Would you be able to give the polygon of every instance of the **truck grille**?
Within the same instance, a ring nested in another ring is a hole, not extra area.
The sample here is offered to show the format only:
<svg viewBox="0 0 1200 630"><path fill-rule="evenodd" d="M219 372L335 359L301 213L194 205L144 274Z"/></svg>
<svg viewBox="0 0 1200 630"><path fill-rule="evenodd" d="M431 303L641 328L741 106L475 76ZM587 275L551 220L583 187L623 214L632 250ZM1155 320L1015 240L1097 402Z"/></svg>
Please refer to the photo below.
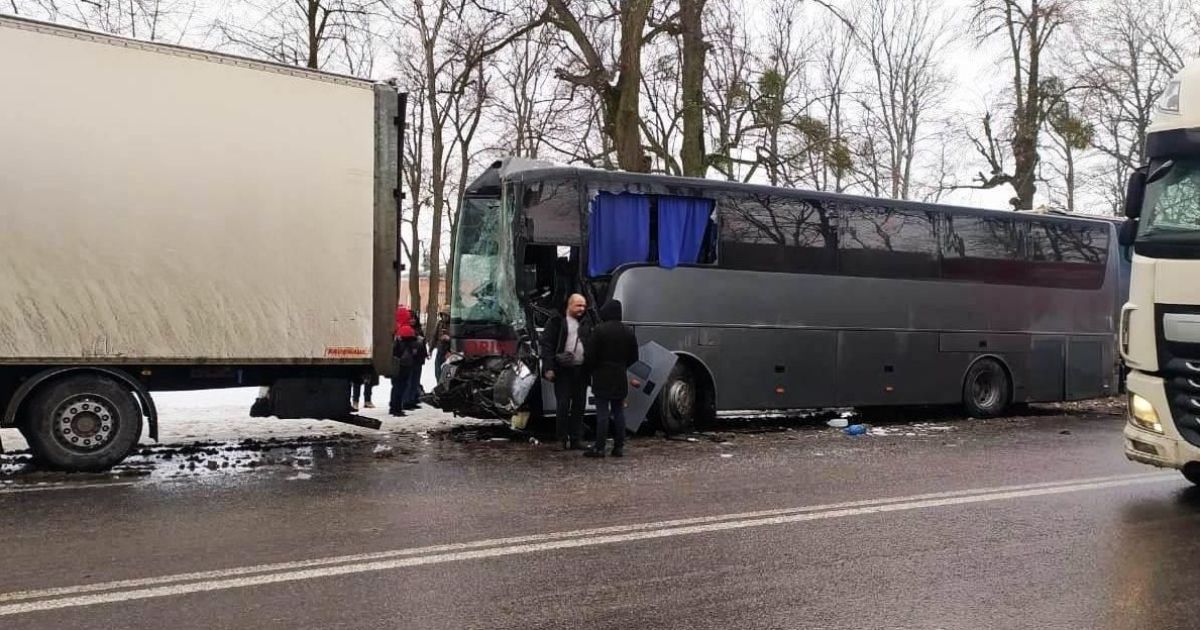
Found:
<svg viewBox="0 0 1200 630"><path fill-rule="evenodd" d="M1193 444L1200 447L1200 359L1193 360L1185 359L1171 359L1165 365L1162 371L1166 393L1173 421L1183 437Z"/></svg>

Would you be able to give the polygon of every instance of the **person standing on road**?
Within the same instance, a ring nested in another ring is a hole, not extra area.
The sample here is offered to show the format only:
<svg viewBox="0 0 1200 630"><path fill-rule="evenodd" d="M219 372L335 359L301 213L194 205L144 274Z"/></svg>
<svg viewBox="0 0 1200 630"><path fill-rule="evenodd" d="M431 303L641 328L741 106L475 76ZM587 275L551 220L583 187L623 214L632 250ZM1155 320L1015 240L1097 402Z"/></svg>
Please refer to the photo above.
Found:
<svg viewBox="0 0 1200 630"><path fill-rule="evenodd" d="M440 379L443 366L450 348L450 316L448 306L444 306L439 310L438 319L431 342L435 352L434 358L435 370L435 379Z"/></svg>
<svg viewBox="0 0 1200 630"><path fill-rule="evenodd" d="M626 430L624 409L629 385L627 370L639 359L638 344L634 332L622 322L622 303L613 298L600 309L601 322L594 330L585 348L586 370L591 376L592 389L596 402L596 438L592 448L585 452L584 456L601 458L605 456L608 432L611 425L613 440L612 457L623 457Z"/></svg>
<svg viewBox="0 0 1200 630"><path fill-rule="evenodd" d="M545 379L553 383L556 401L556 438L568 450L583 450L583 419L588 381L584 367L586 355L585 349L591 334L591 326L585 317L588 302L582 295L574 294L569 297L565 313L557 315L549 321L543 333L540 345Z"/></svg>
<svg viewBox="0 0 1200 630"><path fill-rule="evenodd" d="M418 313L412 312L412 324L416 337L414 351L414 363L404 402L404 410L414 410L419 407L422 390L421 381L424 366L428 357L428 354L424 331Z"/></svg>
<svg viewBox="0 0 1200 630"><path fill-rule="evenodd" d="M401 417L405 415L404 408L407 397L407 391L412 379L412 372L415 365L418 342L416 332L412 324L412 311L403 305L397 306L393 349L392 368L392 386L389 404L389 415Z"/></svg>
<svg viewBox="0 0 1200 630"><path fill-rule="evenodd" d="M379 375L372 374L352 382L351 401L351 406L354 411L358 411L360 407L359 403L361 398L363 402L362 407L367 409L371 409L375 407L372 401L372 390L379 382Z"/></svg>

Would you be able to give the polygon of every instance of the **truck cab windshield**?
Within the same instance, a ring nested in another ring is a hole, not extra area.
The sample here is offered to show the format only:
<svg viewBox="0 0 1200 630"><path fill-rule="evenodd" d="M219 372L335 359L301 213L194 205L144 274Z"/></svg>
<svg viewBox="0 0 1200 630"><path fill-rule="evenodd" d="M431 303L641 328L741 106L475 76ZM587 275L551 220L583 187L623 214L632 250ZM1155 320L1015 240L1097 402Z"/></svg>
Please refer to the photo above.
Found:
<svg viewBox="0 0 1200 630"><path fill-rule="evenodd" d="M451 307L451 318L454 323L509 326L520 323L521 312L516 295L513 264L512 223L512 211L497 197L468 197L463 200L458 224Z"/></svg>
<svg viewBox="0 0 1200 630"><path fill-rule="evenodd" d="M1138 236L1139 241L1148 243L1163 242L1179 242L1200 243L1200 158L1176 159L1166 175L1147 186L1143 218Z"/></svg>

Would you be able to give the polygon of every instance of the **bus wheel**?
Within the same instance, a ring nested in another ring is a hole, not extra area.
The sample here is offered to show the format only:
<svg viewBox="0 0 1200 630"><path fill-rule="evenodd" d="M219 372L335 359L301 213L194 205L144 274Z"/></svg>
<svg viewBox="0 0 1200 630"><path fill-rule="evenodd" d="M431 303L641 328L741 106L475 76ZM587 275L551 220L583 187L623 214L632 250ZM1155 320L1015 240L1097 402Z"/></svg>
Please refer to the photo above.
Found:
<svg viewBox="0 0 1200 630"><path fill-rule="evenodd" d="M142 413L133 392L115 380L104 376L87 374L74 376L51 382L37 390L30 401L26 418L26 428L29 444L39 462L46 466L60 470L93 472L105 470L120 462L138 443L142 430Z"/></svg>
<svg viewBox="0 0 1200 630"><path fill-rule="evenodd" d="M971 417L984 418L996 417L1002 415L1009 405L1011 394L1011 384L1007 372L995 359L984 358L974 363L968 371L963 386L963 401L966 413Z"/></svg>
<svg viewBox="0 0 1200 630"><path fill-rule="evenodd" d="M675 365L666 384L659 397L658 416L662 428L668 435L689 432L694 428L699 394L696 378L688 366L681 362Z"/></svg>

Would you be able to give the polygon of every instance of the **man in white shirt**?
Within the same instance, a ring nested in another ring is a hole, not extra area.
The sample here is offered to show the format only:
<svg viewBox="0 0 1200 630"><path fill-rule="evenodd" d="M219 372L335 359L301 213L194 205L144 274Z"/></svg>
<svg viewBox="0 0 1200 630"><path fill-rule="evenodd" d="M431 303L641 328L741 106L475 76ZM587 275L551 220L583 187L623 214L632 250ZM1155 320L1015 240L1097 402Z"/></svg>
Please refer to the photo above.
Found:
<svg viewBox="0 0 1200 630"><path fill-rule="evenodd" d="M574 294L568 300L565 313L552 319L544 330L541 343L544 378L554 383L556 402L556 438L566 449L581 450L585 448L583 441L583 415L588 385L587 373L584 368L586 346L591 333L591 323L586 319L587 301L582 295Z"/></svg>

